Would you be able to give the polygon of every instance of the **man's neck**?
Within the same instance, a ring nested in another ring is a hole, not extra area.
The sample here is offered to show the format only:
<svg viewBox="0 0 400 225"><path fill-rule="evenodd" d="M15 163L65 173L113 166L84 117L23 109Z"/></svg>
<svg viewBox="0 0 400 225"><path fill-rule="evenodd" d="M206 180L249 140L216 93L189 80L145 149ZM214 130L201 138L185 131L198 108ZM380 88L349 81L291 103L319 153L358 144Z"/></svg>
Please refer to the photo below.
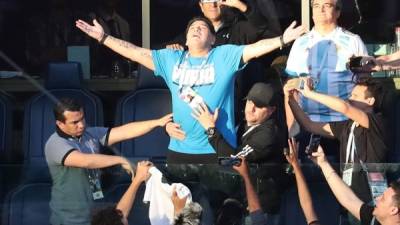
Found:
<svg viewBox="0 0 400 225"><path fill-rule="evenodd" d="M220 27L221 27L223 23L222 20L214 20L216 21L212 21L212 24L214 28L215 32L217 32Z"/></svg>
<svg viewBox="0 0 400 225"><path fill-rule="evenodd" d="M207 56L210 50L210 48L198 48L192 47L194 48L189 48L189 52L190 56L195 57L202 57Z"/></svg>
<svg viewBox="0 0 400 225"><path fill-rule="evenodd" d="M322 25L315 25L315 30L320 34L323 36L325 36L332 32L337 26L336 24L324 24Z"/></svg>

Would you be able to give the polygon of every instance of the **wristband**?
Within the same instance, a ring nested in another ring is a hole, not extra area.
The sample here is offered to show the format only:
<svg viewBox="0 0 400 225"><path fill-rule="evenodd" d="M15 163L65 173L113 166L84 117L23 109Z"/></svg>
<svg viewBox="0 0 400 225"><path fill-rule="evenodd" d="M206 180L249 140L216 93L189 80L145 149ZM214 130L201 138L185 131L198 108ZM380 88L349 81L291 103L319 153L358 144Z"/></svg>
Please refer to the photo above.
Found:
<svg viewBox="0 0 400 225"><path fill-rule="evenodd" d="M107 33L103 33L103 35L99 42L99 44L103 45L105 41L109 35Z"/></svg>

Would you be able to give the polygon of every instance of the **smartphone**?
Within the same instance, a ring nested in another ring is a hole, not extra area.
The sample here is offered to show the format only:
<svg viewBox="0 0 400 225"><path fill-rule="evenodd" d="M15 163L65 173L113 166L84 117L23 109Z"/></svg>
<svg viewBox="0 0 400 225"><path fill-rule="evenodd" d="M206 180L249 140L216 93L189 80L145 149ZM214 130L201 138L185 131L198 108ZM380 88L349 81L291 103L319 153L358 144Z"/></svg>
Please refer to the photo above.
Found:
<svg viewBox="0 0 400 225"><path fill-rule="evenodd" d="M304 89L305 81L304 79L298 78L294 78L296 79L294 85L295 88L301 90L303 90Z"/></svg>
<svg viewBox="0 0 400 225"><path fill-rule="evenodd" d="M319 145L321 140L321 136L319 135L311 134L311 135L308 146L306 146L305 153L309 155L313 154L312 153L317 151Z"/></svg>
<svg viewBox="0 0 400 225"><path fill-rule="evenodd" d="M224 166L238 166L240 165L242 161L241 158L233 157L222 157L218 159L219 165Z"/></svg>

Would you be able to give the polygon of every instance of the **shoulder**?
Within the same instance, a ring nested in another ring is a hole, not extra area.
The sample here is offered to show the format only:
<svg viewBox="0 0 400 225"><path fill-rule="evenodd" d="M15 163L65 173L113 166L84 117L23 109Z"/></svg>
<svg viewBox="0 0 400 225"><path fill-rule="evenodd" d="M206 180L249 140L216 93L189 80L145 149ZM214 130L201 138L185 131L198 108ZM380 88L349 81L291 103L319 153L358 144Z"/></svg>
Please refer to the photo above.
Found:
<svg viewBox="0 0 400 225"><path fill-rule="evenodd" d="M53 148L60 145L69 145L68 140L64 138L59 136L55 131L49 138L46 143L45 146L45 150L50 149L48 148Z"/></svg>
<svg viewBox="0 0 400 225"><path fill-rule="evenodd" d="M349 31L341 27L339 27L337 28L338 32L338 36L339 40L348 41L353 40L357 40L358 42L358 40L362 41L361 40L360 36Z"/></svg>

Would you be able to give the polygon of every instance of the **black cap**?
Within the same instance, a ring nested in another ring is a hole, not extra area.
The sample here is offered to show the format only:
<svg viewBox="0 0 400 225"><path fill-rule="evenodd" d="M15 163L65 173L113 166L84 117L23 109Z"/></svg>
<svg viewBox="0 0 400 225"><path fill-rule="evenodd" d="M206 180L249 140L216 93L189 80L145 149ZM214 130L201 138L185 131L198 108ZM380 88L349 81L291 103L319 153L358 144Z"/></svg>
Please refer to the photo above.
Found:
<svg viewBox="0 0 400 225"><path fill-rule="evenodd" d="M262 107L277 106L277 95L275 90L272 86L271 84L261 83L261 82L253 85L253 86L246 97L247 100L251 100L257 107Z"/></svg>

